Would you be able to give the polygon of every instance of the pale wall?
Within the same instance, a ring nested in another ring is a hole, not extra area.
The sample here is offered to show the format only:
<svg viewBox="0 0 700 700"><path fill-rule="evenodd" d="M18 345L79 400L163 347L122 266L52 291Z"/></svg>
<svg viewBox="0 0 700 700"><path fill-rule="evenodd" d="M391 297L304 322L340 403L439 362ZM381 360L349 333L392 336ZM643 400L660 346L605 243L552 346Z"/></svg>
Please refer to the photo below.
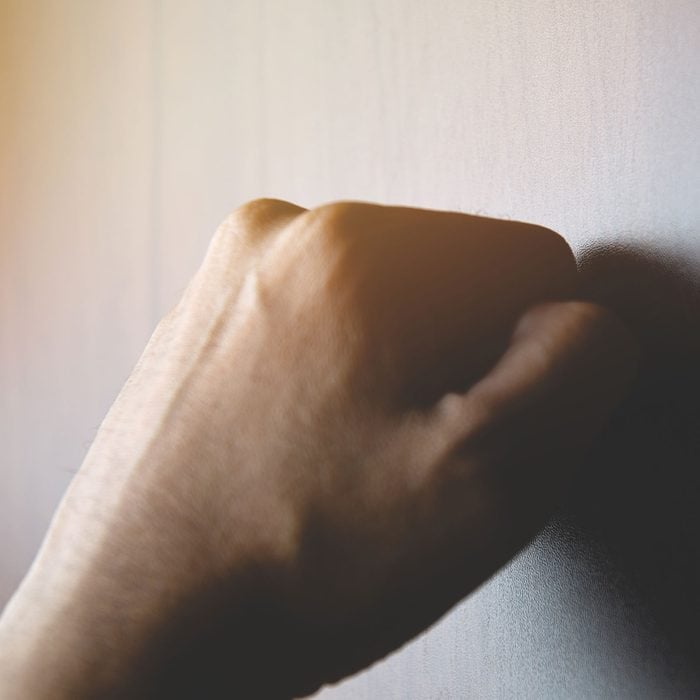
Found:
<svg viewBox="0 0 700 700"><path fill-rule="evenodd" d="M3 0L0 4L0 574L0 600L5 601L29 564L54 508L156 321L176 297L197 265L216 223L236 204L261 195L290 199L307 206L338 198L369 199L532 220L562 232L581 258L593 260L594 286L639 316L654 307L653 334L666 339L697 316L689 292L700 271L700 8L696 0L544 0L531 2L471 0ZM426 635L373 670L325 694L329 698L664 698L697 696L697 563L697 416L676 391L672 408L642 416L643 430L626 426L598 451L572 505L530 549ZM650 276L640 257L688 272L687 285L662 295L663 275ZM594 252L612 244L618 252L610 264Z"/></svg>

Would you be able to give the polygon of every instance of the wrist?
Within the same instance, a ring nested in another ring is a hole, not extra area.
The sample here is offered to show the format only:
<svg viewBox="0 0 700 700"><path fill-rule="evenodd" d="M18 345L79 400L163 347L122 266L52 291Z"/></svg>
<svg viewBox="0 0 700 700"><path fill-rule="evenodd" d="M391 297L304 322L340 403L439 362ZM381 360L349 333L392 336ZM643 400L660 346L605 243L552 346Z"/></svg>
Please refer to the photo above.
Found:
<svg viewBox="0 0 700 700"><path fill-rule="evenodd" d="M5 700L81 700L85 698L158 698L161 684L177 689L190 681L209 688L213 673L222 675L218 682L249 683L246 672L260 665L265 645L253 643L264 627L263 617L274 607L275 586L281 585L282 560L263 547L255 533L248 533L241 517L237 537L247 548L229 547L225 569L208 548L215 546L192 536L178 538L175 547L159 542L187 529L162 517L150 522L134 515L128 526L103 513L100 518L75 517L75 511L91 501L79 479L71 488L27 577L0 619L0 696ZM217 644L237 652L223 661ZM276 638L274 630L269 630L268 639Z"/></svg>
<svg viewBox="0 0 700 700"><path fill-rule="evenodd" d="M280 670L291 640L278 589L282 572L242 565L239 571L223 579L172 592L133 588L129 591L106 581L103 570L86 571L76 579L74 590L58 590L36 570L26 580L0 620L0 696L5 700L78 700L97 698L138 700L155 697L194 698L205 688L209 697L254 697L278 699L291 697L289 679Z"/></svg>

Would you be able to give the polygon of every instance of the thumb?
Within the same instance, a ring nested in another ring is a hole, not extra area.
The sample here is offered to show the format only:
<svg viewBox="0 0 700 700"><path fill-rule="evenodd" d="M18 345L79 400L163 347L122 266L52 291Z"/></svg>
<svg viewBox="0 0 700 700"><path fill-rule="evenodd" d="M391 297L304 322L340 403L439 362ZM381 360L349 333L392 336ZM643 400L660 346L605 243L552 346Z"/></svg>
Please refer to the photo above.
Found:
<svg viewBox="0 0 700 700"><path fill-rule="evenodd" d="M446 396L436 408L444 443L451 446L450 455L441 468L448 470L447 483L455 470L468 472L468 482L483 495L493 536L489 544L500 563L531 538L555 507L586 447L599 431L623 396L635 373L637 361L636 345L622 323L612 314L600 306L582 301L540 304L526 312L519 320L507 351L491 371L464 394ZM453 497L454 507L459 508L459 497Z"/></svg>
<svg viewBox="0 0 700 700"><path fill-rule="evenodd" d="M488 578L534 536L555 507L585 447L603 425L633 377L636 364L635 344L621 323L604 308L584 302L560 302L537 305L524 313L518 320L508 348L494 367L466 392L446 394L424 417L409 424L415 432L411 450L420 455L419 497L414 519L416 536L411 543L422 543L411 574L405 578L407 594L392 590L395 614L392 629L394 647L425 628ZM410 616L400 604L408 595L412 603Z"/></svg>

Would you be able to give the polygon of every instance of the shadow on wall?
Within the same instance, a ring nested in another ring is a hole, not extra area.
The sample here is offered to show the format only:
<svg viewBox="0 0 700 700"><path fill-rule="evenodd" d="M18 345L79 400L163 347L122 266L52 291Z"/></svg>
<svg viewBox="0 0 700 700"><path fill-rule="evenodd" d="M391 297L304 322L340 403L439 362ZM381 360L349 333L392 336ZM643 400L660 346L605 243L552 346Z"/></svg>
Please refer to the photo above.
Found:
<svg viewBox="0 0 700 700"><path fill-rule="evenodd" d="M614 309L640 337L645 358L637 385L594 449L585 471L580 474L567 509L579 535L607 552L613 578L618 578L648 612L660 643L667 645L677 664L687 669L700 669L700 445L700 268L688 262L649 249L591 249L581 261L585 295Z"/></svg>

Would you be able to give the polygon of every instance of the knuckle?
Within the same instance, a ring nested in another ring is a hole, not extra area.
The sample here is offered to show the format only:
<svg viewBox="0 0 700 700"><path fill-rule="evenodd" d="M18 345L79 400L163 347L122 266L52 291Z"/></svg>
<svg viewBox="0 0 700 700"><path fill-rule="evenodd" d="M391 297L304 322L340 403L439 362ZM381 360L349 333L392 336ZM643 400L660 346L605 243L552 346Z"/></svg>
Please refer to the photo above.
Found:
<svg viewBox="0 0 700 700"><path fill-rule="evenodd" d="M334 202L310 210L302 215L295 223L289 239L290 246L287 251L290 260L294 260L295 275L300 275L304 281L301 286L309 296L309 303L315 304L322 303L339 314L347 313L356 314L368 289L372 286L372 267L369 263L371 256L363 236L358 235L363 219L358 214L358 205L346 202Z"/></svg>
<svg viewBox="0 0 700 700"><path fill-rule="evenodd" d="M258 198L249 201L241 205L232 212L231 217L245 224L255 224L267 220L282 208L286 203L274 199L266 198Z"/></svg>
<svg viewBox="0 0 700 700"><path fill-rule="evenodd" d="M352 241L356 242L360 239L364 239L366 234L379 225L377 214L379 207L367 203L348 201L337 201L321 205L311 210L306 214L308 226L312 235L337 243Z"/></svg>
<svg viewBox="0 0 700 700"><path fill-rule="evenodd" d="M352 223L352 221L360 205L351 202L343 201L327 203L315 208L310 212L313 216L316 222L328 228L343 228Z"/></svg>
<svg viewBox="0 0 700 700"><path fill-rule="evenodd" d="M268 198L258 198L249 201L234 209L226 218L217 232L217 236L228 238L233 236L240 239L249 244L255 243L262 240L275 226L280 219L295 215L302 210L298 207L285 201Z"/></svg>
<svg viewBox="0 0 700 700"><path fill-rule="evenodd" d="M342 202L335 202L317 207L305 213L298 223L300 232L306 248L324 265L334 269L338 266L346 267L353 264L350 259L356 257L352 252L357 249L357 225L354 212L355 208L353 204Z"/></svg>

